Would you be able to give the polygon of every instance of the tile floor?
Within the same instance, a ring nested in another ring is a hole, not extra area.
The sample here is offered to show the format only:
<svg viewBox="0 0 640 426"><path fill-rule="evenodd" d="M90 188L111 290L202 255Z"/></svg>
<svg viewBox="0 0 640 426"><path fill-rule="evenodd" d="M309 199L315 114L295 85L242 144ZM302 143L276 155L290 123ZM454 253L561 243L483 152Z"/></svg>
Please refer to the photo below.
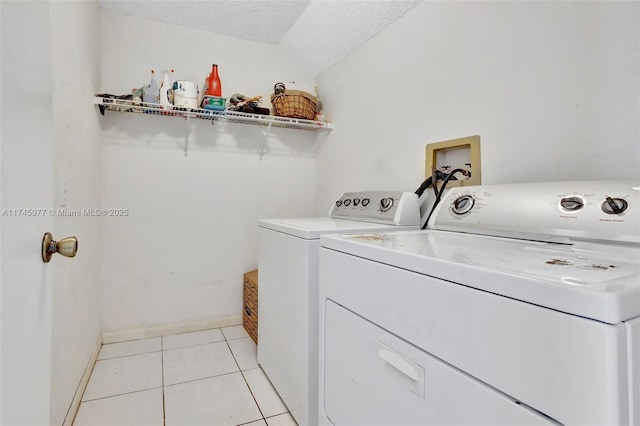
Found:
<svg viewBox="0 0 640 426"><path fill-rule="evenodd" d="M86 389L74 423L75 426L118 426L122 425L193 426L201 425L296 426L294 420L257 363L256 346L241 326L235 326L197 332L103 345Z"/></svg>

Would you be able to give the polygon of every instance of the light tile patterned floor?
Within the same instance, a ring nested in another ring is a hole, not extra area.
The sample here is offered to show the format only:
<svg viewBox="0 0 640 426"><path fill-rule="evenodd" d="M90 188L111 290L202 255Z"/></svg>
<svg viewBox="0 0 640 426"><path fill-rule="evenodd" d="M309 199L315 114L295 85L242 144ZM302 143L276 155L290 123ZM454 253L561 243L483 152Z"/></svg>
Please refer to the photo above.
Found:
<svg viewBox="0 0 640 426"><path fill-rule="evenodd" d="M249 426L297 426L286 407L257 363L256 346L240 325L218 329L103 345L74 422L74 426L152 426L244 425Z"/></svg>

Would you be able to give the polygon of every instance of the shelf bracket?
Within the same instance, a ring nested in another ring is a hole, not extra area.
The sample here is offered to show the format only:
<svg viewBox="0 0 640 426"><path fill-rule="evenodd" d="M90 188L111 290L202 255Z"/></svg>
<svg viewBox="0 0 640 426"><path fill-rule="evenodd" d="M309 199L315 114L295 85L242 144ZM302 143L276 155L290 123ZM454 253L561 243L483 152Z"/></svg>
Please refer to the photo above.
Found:
<svg viewBox="0 0 640 426"><path fill-rule="evenodd" d="M264 133L265 138L268 137L269 134L272 127L272 123L270 121L267 126L266 130L263 130L263 135Z"/></svg>
<svg viewBox="0 0 640 426"><path fill-rule="evenodd" d="M266 151L268 137L273 123L269 123L266 130L263 130L264 139L263 140L263 145L260 152L259 159L262 160Z"/></svg>
<svg viewBox="0 0 640 426"><path fill-rule="evenodd" d="M188 151L189 137L191 130L191 114L186 114L186 131L185 142L184 157L188 157Z"/></svg>

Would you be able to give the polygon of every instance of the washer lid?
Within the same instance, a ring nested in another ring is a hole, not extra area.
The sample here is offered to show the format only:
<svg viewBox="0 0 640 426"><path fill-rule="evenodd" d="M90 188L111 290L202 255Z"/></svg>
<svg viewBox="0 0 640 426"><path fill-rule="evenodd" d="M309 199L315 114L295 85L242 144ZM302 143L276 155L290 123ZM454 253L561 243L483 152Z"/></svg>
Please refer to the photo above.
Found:
<svg viewBox="0 0 640 426"><path fill-rule="evenodd" d="M565 312L613 324L640 316L640 246L602 244L590 242L578 242L574 244L560 244L440 231L403 232L322 237L321 246L452 282Z"/></svg>
<svg viewBox="0 0 640 426"><path fill-rule="evenodd" d="M418 226L398 226L375 223L326 218L292 218L288 219L269 219L259 220L260 227L284 233L305 239L319 239L322 234L351 233L376 232L390 232L396 230L413 230L418 229Z"/></svg>

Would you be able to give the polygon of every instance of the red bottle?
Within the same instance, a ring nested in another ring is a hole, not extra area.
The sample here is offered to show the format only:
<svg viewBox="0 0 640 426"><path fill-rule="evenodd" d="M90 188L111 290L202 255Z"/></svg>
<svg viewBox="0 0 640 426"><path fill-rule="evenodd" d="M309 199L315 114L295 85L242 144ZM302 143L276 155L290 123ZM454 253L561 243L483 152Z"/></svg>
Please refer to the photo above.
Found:
<svg viewBox="0 0 640 426"><path fill-rule="evenodd" d="M218 68L217 64L213 64L211 73L207 79L207 88L206 95L211 96L221 97L222 90L221 89L221 82L218 73Z"/></svg>

